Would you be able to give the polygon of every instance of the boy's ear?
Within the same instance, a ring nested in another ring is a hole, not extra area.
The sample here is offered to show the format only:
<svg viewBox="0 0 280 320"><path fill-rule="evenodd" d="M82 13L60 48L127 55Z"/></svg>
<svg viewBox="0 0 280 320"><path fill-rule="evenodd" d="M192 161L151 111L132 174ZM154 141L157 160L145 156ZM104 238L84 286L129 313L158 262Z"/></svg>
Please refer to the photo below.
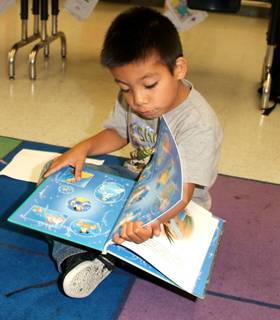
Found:
<svg viewBox="0 0 280 320"><path fill-rule="evenodd" d="M185 78L187 71L187 62L185 58L183 57L178 57L176 60L176 62L174 70L174 74L177 79L180 80L184 78Z"/></svg>

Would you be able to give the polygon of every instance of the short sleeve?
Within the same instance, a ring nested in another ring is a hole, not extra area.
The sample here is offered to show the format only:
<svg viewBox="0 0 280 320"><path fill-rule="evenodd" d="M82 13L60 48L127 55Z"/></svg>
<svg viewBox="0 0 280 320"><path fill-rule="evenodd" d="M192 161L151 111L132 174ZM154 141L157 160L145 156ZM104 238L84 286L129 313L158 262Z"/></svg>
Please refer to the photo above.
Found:
<svg viewBox="0 0 280 320"><path fill-rule="evenodd" d="M222 140L222 132L220 127L200 127L194 126L193 128L183 133L178 144L178 148L182 159L182 167L184 175L184 182L194 183L202 186L209 187L214 183L218 172L218 165L220 154L220 148Z"/></svg>

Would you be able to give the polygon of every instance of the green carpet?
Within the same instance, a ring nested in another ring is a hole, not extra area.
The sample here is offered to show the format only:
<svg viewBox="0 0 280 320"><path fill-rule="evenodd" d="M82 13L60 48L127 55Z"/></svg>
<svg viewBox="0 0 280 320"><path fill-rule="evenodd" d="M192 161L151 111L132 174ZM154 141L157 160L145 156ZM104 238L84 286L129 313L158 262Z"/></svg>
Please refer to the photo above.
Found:
<svg viewBox="0 0 280 320"><path fill-rule="evenodd" d="M23 141L17 139L0 136L0 159L2 158L11 151Z"/></svg>

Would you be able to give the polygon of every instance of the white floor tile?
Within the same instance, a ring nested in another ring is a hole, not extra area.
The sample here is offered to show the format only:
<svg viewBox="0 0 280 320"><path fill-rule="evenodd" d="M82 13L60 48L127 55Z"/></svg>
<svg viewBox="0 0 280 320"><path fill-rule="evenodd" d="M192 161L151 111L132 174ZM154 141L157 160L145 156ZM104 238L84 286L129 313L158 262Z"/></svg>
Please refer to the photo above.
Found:
<svg viewBox="0 0 280 320"><path fill-rule="evenodd" d="M44 62L41 51L37 63L37 81L30 81L28 75L28 55L34 44L19 50L16 56L16 80L9 80L7 72L7 53L14 43L20 39L20 28L19 9L15 6L0 15L0 109L0 135L49 143L70 146L99 131L103 122L113 105L117 89L108 72L99 63L99 54L105 31L114 17L128 6L121 4L104 3L100 2L97 6L90 19L80 22L62 10L59 17L59 29L65 32L67 38L68 50L67 60L63 63L60 57L60 44L58 40L52 43L50 49L50 58ZM266 19L220 14L210 14L205 21L192 29L181 34L185 54L189 61L189 78L213 106L216 111L224 129L225 136L220 167L220 172L226 174L271 182L280 183L280 149L279 145L280 129L280 105L268 117L262 116L258 107L260 102L257 92L266 45L266 34L268 23ZM29 30L32 31L32 21L30 16ZM118 153L126 155L126 151Z"/></svg>

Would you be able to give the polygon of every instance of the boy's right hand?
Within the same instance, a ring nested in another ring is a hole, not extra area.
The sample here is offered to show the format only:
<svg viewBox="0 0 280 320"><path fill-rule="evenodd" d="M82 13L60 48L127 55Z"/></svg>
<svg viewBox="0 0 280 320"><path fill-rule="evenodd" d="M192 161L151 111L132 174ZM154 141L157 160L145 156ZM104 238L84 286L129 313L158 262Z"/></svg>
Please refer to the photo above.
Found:
<svg viewBox="0 0 280 320"><path fill-rule="evenodd" d="M44 176L45 178L66 166L70 166L74 168L75 181L79 181L81 178L81 173L87 154L82 147L82 146L77 145L52 161L52 163L48 170L45 174Z"/></svg>

